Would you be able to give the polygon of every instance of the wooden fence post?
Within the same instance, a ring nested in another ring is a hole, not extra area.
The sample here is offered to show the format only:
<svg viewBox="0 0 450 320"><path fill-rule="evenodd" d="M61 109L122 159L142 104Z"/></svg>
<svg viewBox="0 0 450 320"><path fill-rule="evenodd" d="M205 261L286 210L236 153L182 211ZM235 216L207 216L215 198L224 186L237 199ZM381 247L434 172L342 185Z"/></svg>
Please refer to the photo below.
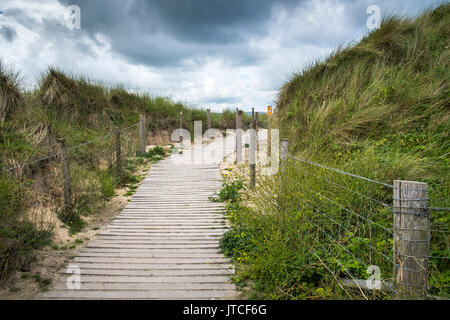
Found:
<svg viewBox="0 0 450 320"><path fill-rule="evenodd" d="M140 130L140 151L143 156L146 152L146 137L145 120L145 116L146 115L142 114L140 116L139 126Z"/></svg>
<svg viewBox="0 0 450 320"><path fill-rule="evenodd" d="M180 129L183 129L183 112L180 112L179 121L180 125Z"/></svg>
<svg viewBox="0 0 450 320"><path fill-rule="evenodd" d="M286 139L281 139L281 150L280 159L282 172L285 172L287 165L288 144L288 140Z"/></svg>
<svg viewBox="0 0 450 320"><path fill-rule="evenodd" d="M259 129L259 122L258 118L259 114L258 112L255 112L255 116L256 126L255 130L258 131Z"/></svg>
<svg viewBox="0 0 450 320"><path fill-rule="evenodd" d="M115 129L116 145L116 170L119 181L122 181L121 159L121 150L120 135L120 131L118 127L116 125Z"/></svg>
<svg viewBox="0 0 450 320"><path fill-rule="evenodd" d="M428 264L430 237L430 211L428 205L428 184L419 182L395 180L394 183L394 196L393 200L394 206L394 283L397 293L402 296L422 296L426 294L428 286Z"/></svg>
<svg viewBox="0 0 450 320"><path fill-rule="evenodd" d="M183 129L183 114L180 110L179 123L180 121L180 129ZM183 137L180 133L180 144L183 140Z"/></svg>
<svg viewBox="0 0 450 320"><path fill-rule="evenodd" d="M250 170L250 187L254 189L256 182L256 159L257 141L256 126L256 122L254 117L253 116L252 126L250 134L250 162L249 166Z"/></svg>
<svg viewBox="0 0 450 320"><path fill-rule="evenodd" d="M268 120L267 137L267 151L268 153L267 155L270 159L271 155L271 116L268 116Z"/></svg>
<svg viewBox="0 0 450 320"><path fill-rule="evenodd" d="M209 109L207 109L207 129L211 129L211 110Z"/></svg>
<svg viewBox="0 0 450 320"><path fill-rule="evenodd" d="M236 162L241 164L242 160L242 118L243 112L242 110L238 110L236 116Z"/></svg>
<svg viewBox="0 0 450 320"><path fill-rule="evenodd" d="M59 144L60 144L62 160L62 167L64 179L64 209L66 212L71 210L73 204L72 199L72 191L71 186L70 169L69 160L66 145L66 140L64 139L58 139Z"/></svg>

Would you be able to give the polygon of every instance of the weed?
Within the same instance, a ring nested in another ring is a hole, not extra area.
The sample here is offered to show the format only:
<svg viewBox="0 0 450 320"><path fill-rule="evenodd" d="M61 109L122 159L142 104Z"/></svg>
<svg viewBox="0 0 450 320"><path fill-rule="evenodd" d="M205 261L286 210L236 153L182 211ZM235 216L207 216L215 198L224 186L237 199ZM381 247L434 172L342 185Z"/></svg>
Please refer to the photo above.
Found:
<svg viewBox="0 0 450 320"><path fill-rule="evenodd" d="M48 290L48 286L52 283L52 279L48 278L42 278L40 273L39 272L35 272L31 277L38 285L38 286L41 291L46 291Z"/></svg>
<svg viewBox="0 0 450 320"><path fill-rule="evenodd" d="M234 202L238 201L240 197L239 192L239 190L243 189L244 185L244 183L242 179L238 178L238 179L230 181L224 181L222 185L222 189L219 191L217 199L213 199L213 201L225 202L226 201Z"/></svg>

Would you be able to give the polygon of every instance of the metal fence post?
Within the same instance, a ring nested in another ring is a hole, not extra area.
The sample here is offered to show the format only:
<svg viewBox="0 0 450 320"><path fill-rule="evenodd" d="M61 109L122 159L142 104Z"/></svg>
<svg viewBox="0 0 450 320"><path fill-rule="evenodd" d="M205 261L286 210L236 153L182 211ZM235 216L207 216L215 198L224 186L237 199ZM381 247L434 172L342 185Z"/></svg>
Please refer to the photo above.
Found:
<svg viewBox="0 0 450 320"><path fill-rule="evenodd" d="M397 293L403 296L410 296L425 295L428 287L428 264L430 237L430 212L428 204L428 184L420 182L395 180L394 183L394 196L393 200L394 206L394 282Z"/></svg>
<svg viewBox="0 0 450 320"><path fill-rule="evenodd" d="M145 120L145 116L146 115L142 114L140 116L139 126L140 138L140 151L143 156L146 152L146 139Z"/></svg>
<svg viewBox="0 0 450 320"><path fill-rule="evenodd" d="M62 160L62 167L64 179L64 210L67 211L71 210L73 202L72 201L72 193L71 184L70 169L69 160L66 145L66 140L64 139L58 139L59 144L60 144Z"/></svg>

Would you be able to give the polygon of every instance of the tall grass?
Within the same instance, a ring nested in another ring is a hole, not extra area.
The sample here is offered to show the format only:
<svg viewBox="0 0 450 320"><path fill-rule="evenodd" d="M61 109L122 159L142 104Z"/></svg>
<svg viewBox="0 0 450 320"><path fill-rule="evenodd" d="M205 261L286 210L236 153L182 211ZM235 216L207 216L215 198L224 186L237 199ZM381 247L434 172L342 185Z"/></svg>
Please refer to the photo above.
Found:
<svg viewBox="0 0 450 320"><path fill-rule="evenodd" d="M443 5L413 20L394 17L385 19L380 28L367 36L358 44L339 48L326 60L317 62L291 78L280 91L272 126L280 129L280 136L289 138L290 152L301 158L314 161L389 184L397 179L429 182L431 207L450 207L449 186L449 139L450 117L448 80L450 71L449 64L450 5ZM222 247L234 257L238 266L237 283L246 283L250 279L251 297L281 299L384 299L394 297L386 292L374 292L343 287L337 279L354 277L361 279L368 279L367 269L368 265L379 265L384 280L392 282L392 209L379 203L392 204L392 189L332 172L290 159L286 174L270 178L261 178L256 189L243 204L239 201L229 207L228 214L234 228L225 236ZM430 259L430 294L449 297L449 259ZM449 238L446 233L432 232L430 255L448 258ZM432 230L448 230L450 221L448 212L432 211Z"/></svg>

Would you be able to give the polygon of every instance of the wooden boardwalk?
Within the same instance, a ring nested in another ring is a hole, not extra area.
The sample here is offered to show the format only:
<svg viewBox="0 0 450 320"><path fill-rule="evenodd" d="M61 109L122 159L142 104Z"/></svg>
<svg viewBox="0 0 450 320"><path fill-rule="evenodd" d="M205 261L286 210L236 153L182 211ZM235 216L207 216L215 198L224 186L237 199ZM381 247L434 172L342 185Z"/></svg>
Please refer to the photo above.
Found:
<svg viewBox="0 0 450 320"><path fill-rule="evenodd" d="M231 261L219 252L219 242L227 227L223 214L224 204L214 203L208 199L220 188L221 180L218 163L223 157L214 155L217 159L216 164L174 164L170 157L153 166L127 207L69 263L80 268L81 287L77 289L69 289L66 282L56 284L52 290L41 295L42 299L236 299L235 286L229 282L234 271ZM234 148L233 138L229 137L227 147L230 151ZM73 276L72 271L60 270L68 277ZM189 157L190 151L184 154Z"/></svg>

